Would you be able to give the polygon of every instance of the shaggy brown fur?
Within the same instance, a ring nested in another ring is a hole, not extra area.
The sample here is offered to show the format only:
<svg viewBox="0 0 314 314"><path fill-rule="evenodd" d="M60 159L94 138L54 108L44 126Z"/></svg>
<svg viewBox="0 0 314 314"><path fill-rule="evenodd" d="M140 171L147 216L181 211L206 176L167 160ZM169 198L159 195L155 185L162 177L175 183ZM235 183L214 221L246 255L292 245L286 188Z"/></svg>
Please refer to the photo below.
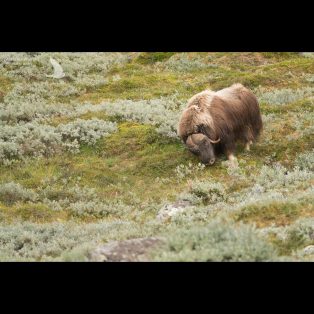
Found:
<svg viewBox="0 0 314 314"><path fill-rule="evenodd" d="M208 90L202 92L192 97L189 101L187 107L182 114L180 120L178 128L178 134L185 144L190 134L203 133L212 140L220 139L220 142L214 146L223 150L228 156L234 152L235 148L235 144L237 140L249 143L256 141L262 129L262 122L260 110L258 102L255 96L251 91L240 84L235 84L230 87L216 92Z"/></svg>

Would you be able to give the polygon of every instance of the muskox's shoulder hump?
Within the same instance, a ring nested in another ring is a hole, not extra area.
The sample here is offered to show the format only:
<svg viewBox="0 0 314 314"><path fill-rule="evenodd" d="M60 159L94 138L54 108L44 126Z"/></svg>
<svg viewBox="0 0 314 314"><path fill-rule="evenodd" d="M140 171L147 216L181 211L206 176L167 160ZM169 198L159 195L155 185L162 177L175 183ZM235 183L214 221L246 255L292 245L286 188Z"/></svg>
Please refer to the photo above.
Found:
<svg viewBox="0 0 314 314"><path fill-rule="evenodd" d="M187 107L195 106L199 106L210 105L212 99L215 94L215 92L210 90L206 90L196 94L189 99Z"/></svg>
<svg viewBox="0 0 314 314"><path fill-rule="evenodd" d="M235 83L229 88L235 89L239 89L242 90L240 89L245 89L247 88L240 83Z"/></svg>

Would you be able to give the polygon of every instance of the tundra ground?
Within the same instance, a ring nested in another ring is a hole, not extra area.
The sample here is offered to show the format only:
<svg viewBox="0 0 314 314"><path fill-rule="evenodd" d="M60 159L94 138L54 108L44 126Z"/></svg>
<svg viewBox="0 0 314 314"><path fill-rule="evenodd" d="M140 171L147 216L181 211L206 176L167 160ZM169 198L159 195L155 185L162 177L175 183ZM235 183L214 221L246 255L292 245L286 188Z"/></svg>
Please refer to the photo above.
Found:
<svg viewBox="0 0 314 314"><path fill-rule="evenodd" d="M115 241L152 237L163 238L162 244L152 249L148 258L155 261L275 261L286 260L301 261L314 260L314 200L314 118L314 57L310 54L286 53L158 53L0 53L0 261L45 261L49 260L88 261L96 247ZM186 149L176 135L176 126L181 112L190 97L205 89L219 90L234 83L241 83L254 91L259 99L265 128L259 140L248 153L241 144L237 147L238 168L230 168L224 155L213 166L204 168L195 156ZM52 56L63 66L66 77L60 80L45 77L53 71L48 60Z"/></svg>

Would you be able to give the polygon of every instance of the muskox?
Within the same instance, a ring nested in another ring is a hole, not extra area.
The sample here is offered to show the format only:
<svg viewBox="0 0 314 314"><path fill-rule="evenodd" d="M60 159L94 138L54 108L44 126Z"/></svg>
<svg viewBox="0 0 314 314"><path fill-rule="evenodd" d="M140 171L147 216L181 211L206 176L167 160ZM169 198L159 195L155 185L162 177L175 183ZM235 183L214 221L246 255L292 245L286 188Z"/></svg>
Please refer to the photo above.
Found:
<svg viewBox="0 0 314 314"><path fill-rule="evenodd" d="M214 164L217 153L222 152L226 154L227 158L231 161L235 159L234 154L237 140L245 144L246 150L250 150L250 145L256 141L263 127L259 105L257 99L253 93L241 84L235 84L230 87L217 91L206 90L193 96L189 101L187 107L183 112L180 119L178 127L178 134L191 152L199 156L201 161L205 164Z"/></svg>

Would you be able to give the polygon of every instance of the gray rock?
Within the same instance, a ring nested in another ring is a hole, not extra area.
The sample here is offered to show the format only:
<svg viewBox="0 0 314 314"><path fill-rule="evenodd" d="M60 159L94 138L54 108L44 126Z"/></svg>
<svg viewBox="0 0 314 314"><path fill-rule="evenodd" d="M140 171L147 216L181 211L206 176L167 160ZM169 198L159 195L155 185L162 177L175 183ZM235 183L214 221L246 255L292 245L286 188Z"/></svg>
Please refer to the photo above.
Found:
<svg viewBox="0 0 314 314"><path fill-rule="evenodd" d="M157 218L157 219L162 220L166 220L179 213L184 212L185 208L191 206L191 205L190 201L186 200L180 200L172 204L168 204L162 207L158 213Z"/></svg>
<svg viewBox="0 0 314 314"><path fill-rule="evenodd" d="M157 245L162 243L162 239L153 237L148 238L141 238L133 239L122 241L117 241L111 242L105 245L98 248L90 254L90 261L99 262L142 262L149 261L147 254L148 251Z"/></svg>
<svg viewBox="0 0 314 314"><path fill-rule="evenodd" d="M309 255L314 254L314 245L310 245L306 247L305 247L303 251L305 253L303 254Z"/></svg>

